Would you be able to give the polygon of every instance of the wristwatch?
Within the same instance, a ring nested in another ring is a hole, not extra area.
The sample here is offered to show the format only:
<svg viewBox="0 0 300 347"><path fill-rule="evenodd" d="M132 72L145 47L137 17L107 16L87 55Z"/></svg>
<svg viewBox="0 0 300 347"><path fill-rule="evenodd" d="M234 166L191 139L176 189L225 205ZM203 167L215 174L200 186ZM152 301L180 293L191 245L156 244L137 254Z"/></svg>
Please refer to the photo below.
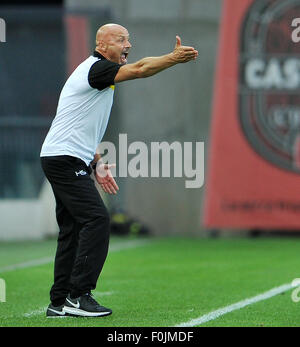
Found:
<svg viewBox="0 0 300 347"><path fill-rule="evenodd" d="M91 166L94 172L96 173L96 171L97 163L100 162L100 165L103 164L102 160L100 159L95 163L91 165Z"/></svg>

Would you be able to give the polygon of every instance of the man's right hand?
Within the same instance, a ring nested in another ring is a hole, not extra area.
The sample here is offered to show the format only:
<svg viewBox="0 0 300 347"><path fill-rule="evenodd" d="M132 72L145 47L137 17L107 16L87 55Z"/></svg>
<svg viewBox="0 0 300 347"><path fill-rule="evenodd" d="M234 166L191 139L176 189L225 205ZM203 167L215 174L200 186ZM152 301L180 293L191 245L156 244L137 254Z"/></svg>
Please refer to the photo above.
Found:
<svg viewBox="0 0 300 347"><path fill-rule="evenodd" d="M173 57L173 58L176 62L177 63L185 63L191 60L195 60L196 59L198 55L198 51L196 50L192 47L188 46L182 46L181 43L181 39L177 34L176 39L176 44L174 49L172 53Z"/></svg>

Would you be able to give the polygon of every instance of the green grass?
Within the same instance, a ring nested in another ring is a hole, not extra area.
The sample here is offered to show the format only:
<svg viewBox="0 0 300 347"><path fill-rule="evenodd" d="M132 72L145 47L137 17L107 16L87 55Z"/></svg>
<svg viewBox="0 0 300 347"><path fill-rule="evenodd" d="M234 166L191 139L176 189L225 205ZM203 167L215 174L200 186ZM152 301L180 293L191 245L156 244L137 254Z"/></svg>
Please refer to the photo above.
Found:
<svg viewBox="0 0 300 347"><path fill-rule="evenodd" d="M96 288L96 297L102 305L112 308L113 312L111 316L100 318L79 318L47 319L44 312L33 314L29 317L23 315L41 309L49 304L49 291L53 277L53 263L36 266L0 273L0 277L6 281L6 302L0 302L0 326L83 326L124 327L168 327L197 318L212 311L258 294L291 281L300 276L300 238L258 238L254 239L240 238L201 239L193 238L149 238L147 243L138 247L114 252L110 252ZM224 315L200 326L247 326L251 327L288 326L300 326L300 303L294 303L291 299L291 291L282 294ZM8 265L20 263L30 260L54 256L56 242L51 240L38 242L0 243L0 269ZM129 240L112 238L111 245ZM101 297L100 293L112 293Z"/></svg>

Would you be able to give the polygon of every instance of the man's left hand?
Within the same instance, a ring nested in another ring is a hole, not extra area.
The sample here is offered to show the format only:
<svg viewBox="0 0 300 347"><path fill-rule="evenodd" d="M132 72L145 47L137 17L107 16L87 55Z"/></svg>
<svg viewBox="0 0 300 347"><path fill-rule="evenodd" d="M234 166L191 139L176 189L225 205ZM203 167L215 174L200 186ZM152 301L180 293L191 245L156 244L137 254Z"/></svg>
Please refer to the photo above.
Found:
<svg viewBox="0 0 300 347"><path fill-rule="evenodd" d="M116 164L104 164L100 161L98 161L97 164L95 172L95 177L97 181L100 185L104 192L116 195L119 188L113 177L111 172L110 169L116 167Z"/></svg>

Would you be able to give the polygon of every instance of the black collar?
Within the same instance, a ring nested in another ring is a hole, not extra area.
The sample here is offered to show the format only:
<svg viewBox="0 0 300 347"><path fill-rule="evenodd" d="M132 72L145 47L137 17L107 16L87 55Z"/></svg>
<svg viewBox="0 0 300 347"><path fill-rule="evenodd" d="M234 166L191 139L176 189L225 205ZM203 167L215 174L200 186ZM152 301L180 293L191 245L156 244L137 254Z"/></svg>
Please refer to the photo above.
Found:
<svg viewBox="0 0 300 347"><path fill-rule="evenodd" d="M95 50L93 54L94 57L98 57L100 59L105 60L106 58L100 54L100 53Z"/></svg>

